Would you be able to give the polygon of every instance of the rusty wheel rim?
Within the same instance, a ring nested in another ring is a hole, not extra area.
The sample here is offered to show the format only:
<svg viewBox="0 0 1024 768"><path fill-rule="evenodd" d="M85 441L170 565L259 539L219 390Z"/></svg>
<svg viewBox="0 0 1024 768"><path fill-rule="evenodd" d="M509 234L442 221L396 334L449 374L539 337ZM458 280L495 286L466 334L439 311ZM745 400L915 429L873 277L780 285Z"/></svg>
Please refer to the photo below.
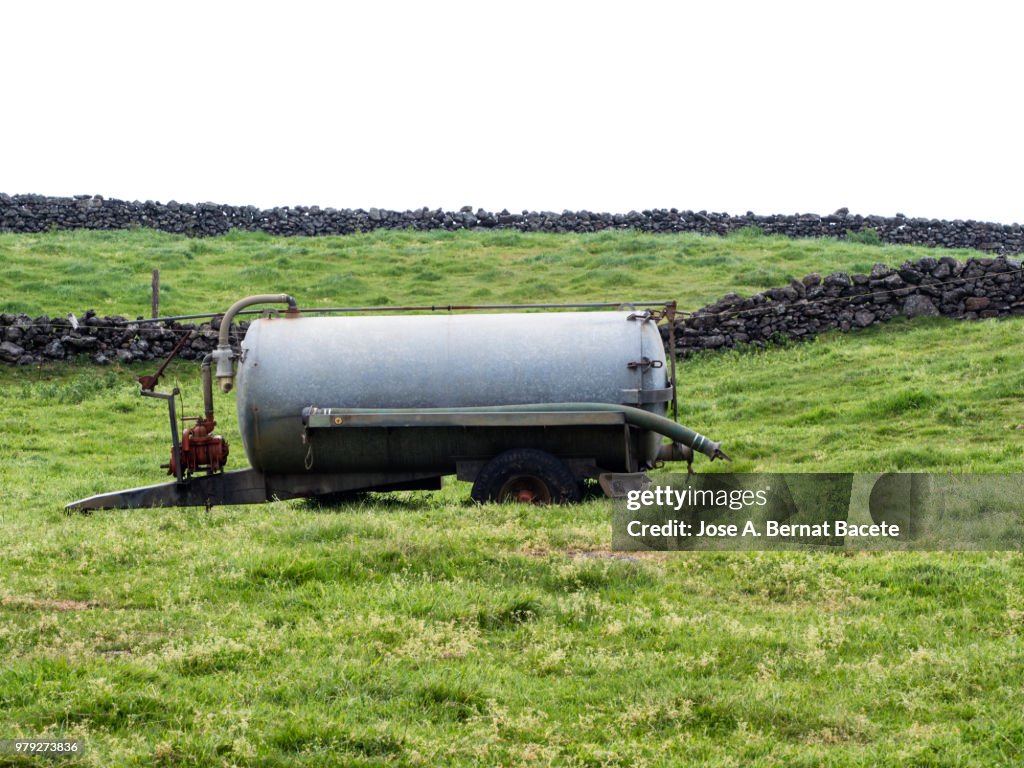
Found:
<svg viewBox="0 0 1024 768"><path fill-rule="evenodd" d="M545 482L537 477L529 475L519 475L508 479L501 487L498 494L498 500L504 502L514 502L542 505L551 504L551 493Z"/></svg>

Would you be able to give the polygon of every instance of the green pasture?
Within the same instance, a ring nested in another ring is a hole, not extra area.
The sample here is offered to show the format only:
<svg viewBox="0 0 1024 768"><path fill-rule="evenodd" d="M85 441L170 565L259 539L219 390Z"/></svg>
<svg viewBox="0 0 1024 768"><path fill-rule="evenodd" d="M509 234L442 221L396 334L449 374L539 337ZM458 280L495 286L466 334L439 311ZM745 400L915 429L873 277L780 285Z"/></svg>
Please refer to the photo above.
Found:
<svg viewBox="0 0 1024 768"><path fill-rule="evenodd" d="M142 229L127 231L71 231L29 235L0 233L0 312L60 315L92 308L99 314L149 317L151 306L151 270L161 270L161 315L177 315L221 311L240 296L271 291L292 293L304 307L612 301L679 299L681 309L695 309L732 290L748 295L815 271L824 275L836 270L868 272L875 262L897 264L908 259L947 254L960 258L981 254L971 251L871 245L837 240L795 240L744 229L724 238L685 234L647 234L624 230L581 234L522 233L515 231L386 231L318 238L279 238L260 233L233 232L223 237L200 239Z"/></svg>
<svg viewBox="0 0 1024 768"><path fill-rule="evenodd" d="M161 481L169 441L163 403L139 398L133 379L156 364L102 368L81 364L0 369L0 738L51 736L83 739L86 751L63 765L254 766L998 766L1024 763L1024 559L1018 553L617 553L610 551L610 506L603 498L564 508L471 504L466 485L452 481L439 493L397 493L330 507L302 500L258 506L63 514L64 503L93 493ZM730 290L751 293L812 271L864 271L936 251L756 236L528 235L508 232L394 233L292 240L245 234L196 240L142 231L0 235L0 309L37 315L84 310L131 316L148 312L150 268L161 268L165 312L215 311L248 292L288 291L307 305L677 298L690 310ZM904 321L788 347L707 354L680 361L681 421L722 442L737 471L887 471L1024 472L1024 319L958 322L929 319ZM167 381L182 386L188 412L201 407L196 364L173 363ZM217 396L220 427L233 445L230 468L243 466L232 397ZM40 763L0 754L0 766ZM726 469L698 457L697 471Z"/></svg>

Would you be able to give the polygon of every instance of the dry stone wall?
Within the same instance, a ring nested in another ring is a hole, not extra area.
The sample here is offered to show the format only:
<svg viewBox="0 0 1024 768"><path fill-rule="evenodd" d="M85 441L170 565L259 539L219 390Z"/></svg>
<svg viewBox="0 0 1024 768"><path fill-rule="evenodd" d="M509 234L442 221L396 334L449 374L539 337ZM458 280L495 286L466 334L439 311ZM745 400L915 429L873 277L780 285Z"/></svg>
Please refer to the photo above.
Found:
<svg viewBox="0 0 1024 768"><path fill-rule="evenodd" d="M745 299L733 292L688 316L681 316L676 325L677 350L684 354L748 344L762 346L778 340L807 340L829 330L851 331L901 316L942 316L968 320L1024 314L1024 274L1018 261L1003 257L970 259L962 263L948 256L936 259L928 257L893 268L878 263L868 275L837 272L825 276L810 274L783 287L773 288Z"/></svg>
<svg viewBox="0 0 1024 768"><path fill-rule="evenodd" d="M829 330L852 331L900 316L943 316L968 320L1024 314L1024 271L1018 261L1003 257L970 259L962 263L950 257L924 258L894 268L879 264L867 275L837 272L823 277L816 273L747 298L732 293L690 315L679 316L675 331L678 352L683 354L746 345L762 346L778 340L806 340ZM160 359L167 356L183 333L190 336L180 355L186 359L199 359L216 347L219 318L204 324L150 323L118 317L99 317L91 309L80 316L55 317L0 314L0 362L25 365L84 358L98 364ZM238 338L243 337L249 323L243 322L231 331Z"/></svg>
<svg viewBox="0 0 1024 768"><path fill-rule="evenodd" d="M220 236L233 229L289 236L342 235L379 229L453 230L478 228L552 232L586 232L630 228L650 232L688 232L722 235L744 227L756 227L766 233L800 237L845 237L847 232L875 231L881 242L986 250L995 254L1024 252L1024 234L1020 225L973 221L854 215L844 208L832 214L758 215L751 212L736 216L723 213L669 209L650 209L617 214L580 211L510 213L507 209L496 213L466 206L456 212L425 208L409 211L342 209L311 207L280 207L268 209L210 203L130 202L96 196L50 197L39 195L0 195L0 231L43 232L53 229L120 229L143 227L195 236Z"/></svg>
<svg viewBox="0 0 1024 768"><path fill-rule="evenodd" d="M1007 255L1024 252L1024 233L1018 224L852 215L844 208L827 217L812 214L762 216L656 209L617 214L582 211L495 213L465 207L455 212L424 208L409 212L309 207L261 209L249 206L121 201L94 196L55 197L0 194L0 231L43 232L53 229L121 229L144 227L194 236L222 235L233 229L265 232L276 235L341 235L378 229L446 230L488 228L552 232L584 232L629 228L651 232L688 232L723 235L746 226L792 237L845 237L848 232L874 231L881 242L986 250L995 257L960 260L928 257L894 268L877 264L869 275L814 274L745 299L732 293L676 322L677 351L685 354L749 344L762 346L776 340L806 340L828 330L850 331L900 316L936 315L972 319L1024 314L1024 280L1020 264ZM0 362L23 365L88 357L97 364L159 359L168 354L183 333L190 336L180 356L197 360L215 347L218 324L146 324L120 317L98 317L89 309L80 318L0 314Z"/></svg>
<svg viewBox="0 0 1024 768"><path fill-rule="evenodd" d="M215 317L213 323L185 324L176 322L142 323L119 316L101 317L89 309L80 318L71 314L62 318L39 317L31 319L28 315L0 314L0 362L24 365L58 361L87 360L100 365L162 359L170 353L182 335L189 335L188 340L178 355L183 358L199 360L217 347L219 319ZM236 340L244 336L249 322L243 321L231 330Z"/></svg>

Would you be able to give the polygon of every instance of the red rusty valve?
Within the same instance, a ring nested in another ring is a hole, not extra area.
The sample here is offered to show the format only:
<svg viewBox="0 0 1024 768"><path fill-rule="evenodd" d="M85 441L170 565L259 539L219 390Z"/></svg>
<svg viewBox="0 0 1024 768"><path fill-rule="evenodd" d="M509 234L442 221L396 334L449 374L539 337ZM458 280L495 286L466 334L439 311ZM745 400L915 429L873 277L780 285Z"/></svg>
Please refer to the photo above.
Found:
<svg viewBox="0 0 1024 768"><path fill-rule="evenodd" d="M228 443L222 436L211 433L216 423L211 420L197 420L196 425L184 430L178 451L178 456L172 455L167 474L176 475L179 463L185 477L198 471L215 472L221 471L226 463L229 453Z"/></svg>

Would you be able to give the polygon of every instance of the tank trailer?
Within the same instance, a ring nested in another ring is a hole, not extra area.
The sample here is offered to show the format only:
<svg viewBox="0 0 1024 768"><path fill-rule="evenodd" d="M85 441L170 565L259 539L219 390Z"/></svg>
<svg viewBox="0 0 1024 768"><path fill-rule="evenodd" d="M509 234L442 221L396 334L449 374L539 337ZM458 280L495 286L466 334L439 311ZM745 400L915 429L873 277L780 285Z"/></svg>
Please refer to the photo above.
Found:
<svg viewBox="0 0 1024 768"><path fill-rule="evenodd" d="M692 462L695 452L726 460L720 444L666 417L670 405L676 411L675 359L667 360L658 322L673 321L675 302L644 302L628 305L519 305L533 309L617 307L615 311L452 313L455 309L510 309L514 306L392 308L449 311L442 315L406 314L356 315L367 308L300 311L290 294L244 297L221 317L217 348L201 362L204 415L179 420L174 403L179 390L156 392L160 377L187 334L154 376L140 376L141 394L167 402L173 447L166 468L172 482L95 495L68 505L73 510L242 504L363 492L439 488L446 474L471 482L474 500L556 503L579 501L584 479L596 479L606 494L616 496L647 483L646 471L668 461ZM225 471L230 449L225 439L215 432L213 378L223 394L235 390L238 424L249 468ZM238 349L232 346L230 328L237 314L258 311ZM266 304L284 305L284 312L247 309Z"/></svg>

